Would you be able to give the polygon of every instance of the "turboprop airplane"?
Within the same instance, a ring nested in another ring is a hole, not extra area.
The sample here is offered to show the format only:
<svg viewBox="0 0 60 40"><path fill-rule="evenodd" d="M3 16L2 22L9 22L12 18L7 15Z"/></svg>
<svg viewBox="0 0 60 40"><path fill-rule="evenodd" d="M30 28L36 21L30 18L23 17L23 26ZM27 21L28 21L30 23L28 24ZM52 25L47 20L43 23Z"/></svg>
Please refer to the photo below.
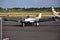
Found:
<svg viewBox="0 0 60 40"><path fill-rule="evenodd" d="M43 22L52 21L56 21L55 18L56 17L47 18L43 19L42 17L42 13L39 13L38 17L27 16L27 17L22 20L21 21L21 22L23 26L27 23L27 24L32 23L36 23L37 27L39 24L39 22Z"/></svg>
<svg viewBox="0 0 60 40"><path fill-rule="evenodd" d="M35 22L38 27L39 23L40 22L44 22L51 21L55 21L55 17L47 18L43 19L45 18L42 18L42 13L39 13L38 17L30 16L30 15L25 18L19 19L20 20L15 19L3 18L5 21L9 21L20 22L23 26L27 23L28 24L32 23L33 25ZM53 15L54 15L54 14L53 13Z"/></svg>
<svg viewBox="0 0 60 40"><path fill-rule="evenodd" d="M27 22L31 22L40 21L38 20L42 18L42 13L39 13L38 17L28 16L26 17L24 21Z"/></svg>
<svg viewBox="0 0 60 40"><path fill-rule="evenodd" d="M24 25L26 23L35 23L36 21L37 25L39 25L38 21L40 21L38 20L42 18L42 13L39 13L38 17L28 16L23 20L21 21L23 24Z"/></svg>
<svg viewBox="0 0 60 40"><path fill-rule="evenodd" d="M53 6L52 9L52 10L54 17L60 17L60 12L56 12Z"/></svg>

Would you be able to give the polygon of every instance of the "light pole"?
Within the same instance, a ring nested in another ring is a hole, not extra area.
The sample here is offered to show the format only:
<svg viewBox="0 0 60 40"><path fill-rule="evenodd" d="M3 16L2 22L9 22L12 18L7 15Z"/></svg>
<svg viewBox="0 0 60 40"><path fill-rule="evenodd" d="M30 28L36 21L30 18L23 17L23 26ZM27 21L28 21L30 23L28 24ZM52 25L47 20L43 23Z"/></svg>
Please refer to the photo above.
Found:
<svg viewBox="0 0 60 40"><path fill-rule="evenodd" d="M2 40L2 17L0 17L0 22L1 20L0 24L1 22L1 40Z"/></svg>

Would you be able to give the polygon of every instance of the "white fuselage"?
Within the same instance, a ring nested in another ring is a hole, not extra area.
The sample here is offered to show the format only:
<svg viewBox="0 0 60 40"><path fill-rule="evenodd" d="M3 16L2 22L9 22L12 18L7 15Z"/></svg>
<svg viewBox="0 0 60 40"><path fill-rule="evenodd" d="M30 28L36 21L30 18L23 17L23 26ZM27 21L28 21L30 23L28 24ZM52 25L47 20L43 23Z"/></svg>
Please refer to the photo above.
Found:
<svg viewBox="0 0 60 40"><path fill-rule="evenodd" d="M31 23L36 21L40 21L38 20L41 19L42 15L42 13L39 13L38 17L29 16L27 19L26 17L24 21L26 22L30 22Z"/></svg>
<svg viewBox="0 0 60 40"><path fill-rule="evenodd" d="M23 21L28 22L35 22L35 18L27 18Z"/></svg>
<svg viewBox="0 0 60 40"><path fill-rule="evenodd" d="M27 18L23 21L27 22L30 22L31 23L39 20L41 18L35 17L37 18Z"/></svg>

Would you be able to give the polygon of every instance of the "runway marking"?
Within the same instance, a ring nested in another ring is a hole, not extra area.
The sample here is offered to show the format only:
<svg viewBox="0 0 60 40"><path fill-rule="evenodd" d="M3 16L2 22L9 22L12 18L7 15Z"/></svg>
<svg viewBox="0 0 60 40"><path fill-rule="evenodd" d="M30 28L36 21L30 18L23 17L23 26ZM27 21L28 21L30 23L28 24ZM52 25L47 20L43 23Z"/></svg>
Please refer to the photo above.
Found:
<svg viewBox="0 0 60 40"><path fill-rule="evenodd" d="M33 31L31 30L32 31L28 30L29 31L24 30L20 31L22 30L18 31L17 30L11 31L12 30L8 31L7 30L2 32L60 32L60 31L56 31L48 30L39 30Z"/></svg>
<svg viewBox="0 0 60 40"><path fill-rule="evenodd" d="M48 25L38 25L41 26L60 26L60 24L56 24L52 25L54 24L50 25L46 24ZM22 27L24 26L18 25L2 25L5 26L18 26ZM29 26L31 25L27 25L26 28L27 26L32 27L34 25ZM35 27L37 27L36 25Z"/></svg>

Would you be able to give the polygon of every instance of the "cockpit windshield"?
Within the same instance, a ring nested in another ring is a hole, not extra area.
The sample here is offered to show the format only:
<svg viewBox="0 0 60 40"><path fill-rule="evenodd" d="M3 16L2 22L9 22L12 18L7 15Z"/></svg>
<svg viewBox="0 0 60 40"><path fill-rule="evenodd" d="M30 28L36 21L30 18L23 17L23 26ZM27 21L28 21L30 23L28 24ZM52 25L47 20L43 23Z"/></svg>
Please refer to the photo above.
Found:
<svg viewBox="0 0 60 40"><path fill-rule="evenodd" d="M35 18L32 16L28 16L25 18Z"/></svg>

